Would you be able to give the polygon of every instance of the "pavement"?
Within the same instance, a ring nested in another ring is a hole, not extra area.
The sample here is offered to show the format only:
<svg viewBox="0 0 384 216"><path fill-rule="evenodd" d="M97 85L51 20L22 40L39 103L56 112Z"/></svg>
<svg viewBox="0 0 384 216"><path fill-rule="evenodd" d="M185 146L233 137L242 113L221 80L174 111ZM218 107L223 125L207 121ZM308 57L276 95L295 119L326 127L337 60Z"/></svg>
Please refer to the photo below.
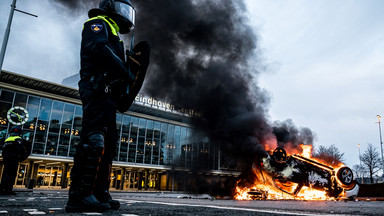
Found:
<svg viewBox="0 0 384 216"><path fill-rule="evenodd" d="M119 215L123 216L146 215L201 215L218 216L226 215L230 216L237 215L331 215L383 215L384 209L384 196L373 197L361 196L369 193L374 186L370 186L369 190L365 187L354 200L344 201L313 201L279 200L239 201L230 199L230 197L226 197L219 199L210 196L206 194L192 194L176 192L154 191L128 191L112 190L111 193L113 198L120 201L121 205L120 210L110 210L103 213L71 213L70 215ZM37 188L33 189L19 188L15 188L16 195L10 196L0 196L0 215L68 215L64 210L68 197L68 189L47 189ZM381 191L381 186L376 186L376 190Z"/></svg>

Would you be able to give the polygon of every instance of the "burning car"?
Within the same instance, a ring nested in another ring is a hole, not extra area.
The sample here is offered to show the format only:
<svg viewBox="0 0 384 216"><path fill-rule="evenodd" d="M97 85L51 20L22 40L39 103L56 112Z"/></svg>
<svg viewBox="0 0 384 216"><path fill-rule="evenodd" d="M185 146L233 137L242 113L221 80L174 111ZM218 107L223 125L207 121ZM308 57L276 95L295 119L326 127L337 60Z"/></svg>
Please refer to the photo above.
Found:
<svg viewBox="0 0 384 216"><path fill-rule="evenodd" d="M345 166L342 166L335 168L310 158L295 154L287 155L286 151L283 148L277 147L270 156L269 154L255 163L254 171L257 177L258 182L254 188L246 193L253 199L263 199L267 196L265 192L271 191L271 188L276 189L284 194L294 198L299 196L303 188L308 188L323 193L325 197L332 197L336 198L342 196L351 196L352 193L347 194L344 192L352 190L358 191L358 186L353 179L353 173L351 169Z"/></svg>

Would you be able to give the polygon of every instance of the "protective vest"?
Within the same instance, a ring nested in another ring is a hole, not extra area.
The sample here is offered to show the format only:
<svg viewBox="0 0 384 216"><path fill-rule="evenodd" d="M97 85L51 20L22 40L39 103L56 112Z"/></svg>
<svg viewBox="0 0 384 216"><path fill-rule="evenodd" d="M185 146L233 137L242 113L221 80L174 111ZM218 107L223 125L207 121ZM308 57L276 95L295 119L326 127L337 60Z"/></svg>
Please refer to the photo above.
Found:
<svg viewBox="0 0 384 216"><path fill-rule="evenodd" d="M7 138L4 142L13 142L17 140L15 139L23 139L19 136L11 136Z"/></svg>
<svg viewBox="0 0 384 216"><path fill-rule="evenodd" d="M81 64L80 75L81 79L79 85L80 96L83 97L82 95L88 96L95 93L97 95L104 92L112 93L111 95L116 99L121 93L121 88L118 82L113 82L116 80L122 80L122 75L126 74L126 67L124 66L125 58L124 46L118 35L119 27L112 19L106 16L101 15L94 17L87 20L84 24L82 33L81 52ZM109 84L111 83L116 83L113 85ZM89 91L93 88L92 92Z"/></svg>
<svg viewBox="0 0 384 216"><path fill-rule="evenodd" d="M4 149L11 149L11 151L16 152L14 151L19 151L14 149L19 149L19 148L22 144L23 141L21 137L19 136L11 136L7 138L4 142L3 147L3 154L5 153L4 151L7 151Z"/></svg>
<svg viewBox="0 0 384 216"><path fill-rule="evenodd" d="M86 22L97 19L101 19L107 23L110 27L111 29L111 33L112 31L113 35L118 36L117 32L120 30L120 29L116 23L117 22L115 22L111 19L108 20L106 17L107 16L98 15L100 16L93 17L87 20ZM84 29L84 26L83 27Z"/></svg>

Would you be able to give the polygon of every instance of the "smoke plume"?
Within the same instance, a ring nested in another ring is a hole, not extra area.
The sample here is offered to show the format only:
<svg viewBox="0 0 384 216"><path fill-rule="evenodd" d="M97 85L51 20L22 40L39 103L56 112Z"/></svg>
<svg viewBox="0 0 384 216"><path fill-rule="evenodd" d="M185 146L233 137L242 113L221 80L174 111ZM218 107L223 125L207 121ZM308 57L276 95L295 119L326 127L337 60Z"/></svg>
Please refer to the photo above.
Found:
<svg viewBox="0 0 384 216"><path fill-rule="evenodd" d="M282 146L286 143L296 146L301 142L312 142L313 134L309 129L297 129L290 121L272 124L268 121L269 94L257 85L257 78L261 71L260 51L258 47L258 36L253 30L248 23L246 6L242 0L223 0L219 1L185 0L181 1L169 0L141 0L132 2L137 10L136 17L136 26L134 32L137 41L144 40L149 41L152 47L150 67L141 93L165 100L179 107L194 109L196 113L202 113L202 117L194 118L193 122L209 139L211 144L218 146L225 158L235 159L241 169L246 173L251 169L254 158L266 155L265 146L267 142L278 142L278 146ZM78 1L55 0L59 5L74 8L82 8L83 13L91 8L85 8L85 4ZM92 6L98 5L94 1L90 1Z"/></svg>
<svg viewBox="0 0 384 216"><path fill-rule="evenodd" d="M266 113L269 99L266 93L255 84L259 72L252 61L257 61L257 36L248 24L246 16L246 7L242 1L227 0L223 1L165 1L147 0L134 2L137 9L136 35L138 40L148 40L152 45L151 67L146 82L144 93L159 98L164 98L172 103L182 107L192 108L203 115L202 119L196 119L195 124L205 132L213 143L219 144L222 148L236 155L253 155L260 150L259 146L272 131L267 122Z"/></svg>

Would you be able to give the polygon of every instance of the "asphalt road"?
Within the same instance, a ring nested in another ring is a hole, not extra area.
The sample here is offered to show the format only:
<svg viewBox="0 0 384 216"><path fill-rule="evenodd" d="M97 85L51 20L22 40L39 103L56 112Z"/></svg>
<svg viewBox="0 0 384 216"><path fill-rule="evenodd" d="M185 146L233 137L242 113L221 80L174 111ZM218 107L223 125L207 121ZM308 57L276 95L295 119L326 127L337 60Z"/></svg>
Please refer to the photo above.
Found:
<svg viewBox="0 0 384 216"><path fill-rule="evenodd" d="M174 193L148 192L112 192L112 196L121 202L121 208L118 210L112 210L102 213L79 213L65 214L64 207L68 198L66 190L19 190L15 196L0 196L0 215L102 215L120 215L124 216L143 215L229 215L333 215L384 215L384 201L277 201L241 201L221 199L213 199L206 195L193 195Z"/></svg>

